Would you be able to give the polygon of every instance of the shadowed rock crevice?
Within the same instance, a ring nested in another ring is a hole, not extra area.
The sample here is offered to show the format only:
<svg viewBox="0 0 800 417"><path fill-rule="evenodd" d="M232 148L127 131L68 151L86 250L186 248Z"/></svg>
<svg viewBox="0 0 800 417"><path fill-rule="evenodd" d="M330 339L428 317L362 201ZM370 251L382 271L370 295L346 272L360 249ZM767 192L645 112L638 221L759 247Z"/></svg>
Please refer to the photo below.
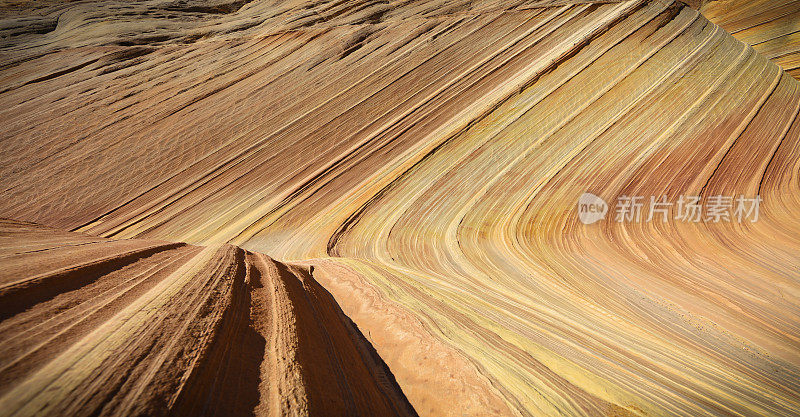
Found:
<svg viewBox="0 0 800 417"><path fill-rule="evenodd" d="M343 312L333 297L313 277L313 267L305 267L276 263L277 274L283 281L297 318L298 361L306 388L310 414L315 415L390 415L417 415L386 365L366 338Z"/></svg>
<svg viewBox="0 0 800 417"><path fill-rule="evenodd" d="M228 245L200 249L182 244L155 244L144 241L115 241L40 227L32 224L3 220L0 224L0 258L6 259L6 271L0 275L4 303L0 305L0 327L5 337L0 343L0 406L10 414L58 414L215 416L310 415L412 416L417 415L383 361L334 300L314 279L310 269L279 263L266 256ZM40 264L27 270L10 260ZM28 285L11 293L5 288L18 282ZM105 253L105 258L93 262L96 255ZM145 247L128 254L136 245Z"/></svg>

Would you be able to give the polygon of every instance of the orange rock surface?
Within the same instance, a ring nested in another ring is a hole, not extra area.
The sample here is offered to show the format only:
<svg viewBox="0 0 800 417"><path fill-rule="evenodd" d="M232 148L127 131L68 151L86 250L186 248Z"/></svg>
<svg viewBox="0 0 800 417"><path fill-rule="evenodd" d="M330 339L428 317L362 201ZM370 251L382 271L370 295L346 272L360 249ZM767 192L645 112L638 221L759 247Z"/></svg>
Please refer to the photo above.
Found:
<svg viewBox="0 0 800 417"><path fill-rule="evenodd" d="M0 254L0 415L64 414L369 415L586 415L599 416L798 415L800 407L800 84L772 61L683 3L664 0L531 0L147 1L123 3L98 0L75 2L4 2L0 23L0 218ZM704 210L696 223L673 215L685 196L696 196L705 210L721 197L760 199L759 217L737 221L732 205L724 222ZM630 196L662 198L673 204L667 216L618 222L618 202ZM606 216L591 225L580 222L578 201L587 192L608 203ZM724 27L737 20L713 11L713 1L700 8Z"/></svg>
<svg viewBox="0 0 800 417"><path fill-rule="evenodd" d="M792 0L715 0L705 2L699 10L710 20L724 29L740 40L750 45L761 54L775 62L796 79L800 79L800 2Z"/></svg>
<svg viewBox="0 0 800 417"><path fill-rule="evenodd" d="M0 301L2 308L0 355L0 406L3 414L102 415L206 414L233 415L339 414L415 415L381 359L332 298L312 277L307 267L289 265L228 245L204 248L182 244L136 240L109 240L12 221L1 221L0 226L4 270L0 274Z"/></svg>

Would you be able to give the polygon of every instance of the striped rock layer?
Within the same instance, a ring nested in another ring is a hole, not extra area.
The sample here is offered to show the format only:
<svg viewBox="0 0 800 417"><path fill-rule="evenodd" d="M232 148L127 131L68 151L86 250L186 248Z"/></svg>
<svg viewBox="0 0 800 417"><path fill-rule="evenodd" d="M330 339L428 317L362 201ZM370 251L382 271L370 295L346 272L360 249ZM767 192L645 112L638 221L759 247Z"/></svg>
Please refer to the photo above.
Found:
<svg viewBox="0 0 800 417"><path fill-rule="evenodd" d="M759 53L772 60L796 79L800 79L800 2L789 0L715 0L703 4L699 10L710 20L724 29L740 40L752 46Z"/></svg>
<svg viewBox="0 0 800 417"><path fill-rule="evenodd" d="M26 233L5 231L3 341L0 415L174 412L224 414L223 403L250 413L346 414L417 413L421 415L680 415L798 415L800 402L800 84L771 61L682 3L669 1L364 1L270 2L265 0L206 7L150 1L126 5L101 1L91 6L42 3L32 25L9 10L0 55L0 216L57 227L44 253L28 248ZM716 196L762 196L758 221L686 222L669 215L652 221L615 222L614 205L621 196L663 196L669 201L696 195L705 206ZM587 191L610 203L608 216L591 226L579 222L576 202ZM312 408L328 401L341 408Z"/></svg>
<svg viewBox="0 0 800 417"><path fill-rule="evenodd" d="M0 257L5 268L0 274L0 301L2 308L0 352L0 405L3 415L196 415L355 415L359 414L416 415L381 359L324 288L314 280L309 268L280 263L264 255L252 253L230 245L204 247L145 240L111 240L55 230L34 224L0 220Z"/></svg>

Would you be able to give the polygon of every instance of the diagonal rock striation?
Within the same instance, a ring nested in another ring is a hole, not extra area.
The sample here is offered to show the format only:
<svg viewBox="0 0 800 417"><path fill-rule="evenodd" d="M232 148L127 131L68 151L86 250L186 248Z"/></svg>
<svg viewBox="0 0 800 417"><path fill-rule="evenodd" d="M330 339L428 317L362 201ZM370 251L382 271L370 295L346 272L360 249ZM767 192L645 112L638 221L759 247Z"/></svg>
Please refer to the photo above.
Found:
<svg viewBox="0 0 800 417"><path fill-rule="evenodd" d="M800 395L800 83L771 60L733 36L761 33L755 18L702 6L712 21L684 3L666 0L584 1L336 1L166 2L154 0L123 5L107 1L40 2L34 18L23 7L5 6L0 27L0 216L21 220L0 223L0 319L0 414L174 414L459 415L797 415ZM650 213L658 200L670 205L664 216L619 217L620 203L635 195ZM594 224L581 223L578 202L586 192L608 205ZM759 217L736 218L737 198L759 199ZM696 220L680 215L689 196L704 209ZM778 10L753 1L749 16L775 16ZM712 216L727 195L727 218Z"/></svg>
<svg viewBox="0 0 800 417"><path fill-rule="evenodd" d="M10 270L3 271L3 282L22 276L34 281L39 295L20 294L11 283L0 288L1 299L28 300L25 311L13 310L4 301L0 353L0 404L4 415L200 415L315 415L331 413L341 415L417 415L373 347L343 313L331 295L317 283L308 268L279 263L266 256L227 245L205 248L180 244L165 245L147 241L99 239L76 233L65 233L31 224L5 220L0 226L3 245L0 255ZM25 271L10 269L24 259ZM71 277L60 277L64 270L74 271Z"/></svg>

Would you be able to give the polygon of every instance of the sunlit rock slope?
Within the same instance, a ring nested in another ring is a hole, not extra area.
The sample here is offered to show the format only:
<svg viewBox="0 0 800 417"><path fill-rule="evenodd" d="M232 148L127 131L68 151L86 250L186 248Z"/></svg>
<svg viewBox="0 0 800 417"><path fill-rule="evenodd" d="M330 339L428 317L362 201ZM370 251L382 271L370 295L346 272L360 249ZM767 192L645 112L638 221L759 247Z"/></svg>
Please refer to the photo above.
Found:
<svg viewBox="0 0 800 417"><path fill-rule="evenodd" d="M82 279L52 281L68 287L7 294L12 303L3 308L3 340L20 340L1 360L22 370L4 373L0 415L42 407L51 412L82 410L116 413L168 404L181 412L204 397L213 408L229 402L250 411L279 406L270 383L292 363L326 382L343 384L334 358L314 354L278 364L246 351L233 365L202 368L193 358L237 356L242 344L205 342L244 325L214 325L238 293L283 298L277 290L246 289L253 270L272 282L302 282L307 293L329 291L367 346L373 346L398 386L385 385L363 358L358 381L374 397L358 398L358 389L336 391L349 408L373 404L404 413L402 394L420 415L682 415L798 415L800 402L800 84L771 61L682 3L667 1L298 1L264 1L200 7L198 2L116 2L40 3L34 17L17 5L4 12L0 58L0 216L115 240L107 251L149 250L165 259L154 264L136 258L103 271L111 286L142 279L152 286L133 295L83 293ZM663 197L672 202L691 195L710 206L713 196L762 197L758 221L683 221L672 216L617 222L614 209L621 196ZM58 296L91 310L111 296L122 298L109 313L60 312L88 319L75 336L54 342L13 321L58 310ZM117 369L109 360L135 360L147 348L119 334L136 334L155 343L120 390L80 383ZM591 225L579 222L577 201L587 191L609 203L607 217ZM41 262L18 252L1 262L9 283L40 278L23 266ZM230 385L208 387L210 375L248 378L241 398L233 400ZM282 325L293 316L251 309L248 319ZM80 358L79 366L30 359L34 356ZM209 297L208 317L192 314L202 297ZM319 321L298 314L296 329L313 328ZM74 252L62 268L88 261L88 254ZM23 245L22 238L8 235L8 247ZM281 357L272 344L263 355ZM179 353L171 344L199 349ZM278 379L276 383L304 387L302 383ZM174 245L156 251L141 245ZM166 307L142 310L149 301Z"/></svg>
<svg viewBox="0 0 800 417"><path fill-rule="evenodd" d="M715 0L704 2L700 10L708 19L724 28L735 37L752 46L761 54L777 63L796 79L800 79L800 2L793 0Z"/></svg>
<svg viewBox="0 0 800 417"><path fill-rule="evenodd" d="M0 409L3 415L253 415L356 414L415 415L412 409L373 348L343 314L334 300L313 278L309 268L289 265L227 245L204 248L182 244L137 240L109 240L0 219L0 257L4 267L0 274L1 331L0 354Z"/></svg>

